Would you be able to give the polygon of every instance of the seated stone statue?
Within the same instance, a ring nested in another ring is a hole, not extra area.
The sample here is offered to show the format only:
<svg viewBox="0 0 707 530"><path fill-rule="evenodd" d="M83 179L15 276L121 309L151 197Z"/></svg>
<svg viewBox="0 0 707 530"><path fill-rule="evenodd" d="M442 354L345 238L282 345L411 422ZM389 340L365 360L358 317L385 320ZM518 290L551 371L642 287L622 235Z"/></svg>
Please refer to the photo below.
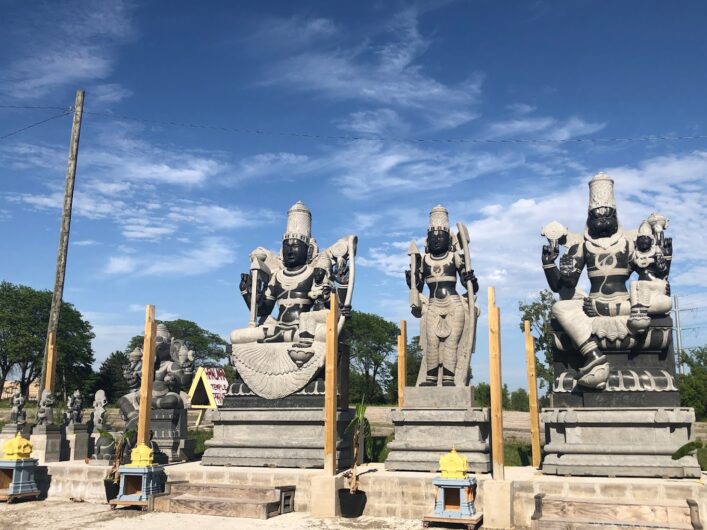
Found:
<svg viewBox="0 0 707 530"><path fill-rule="evenodd" d="M612 370L605 352L611 350L630 350L638 345L637 336L648 327L650 316L667 315L671 307L667 283L668 263L672 256L672 241L662 237L662 230L666 225L665 219L655 214L651 216L656 231L661 231L661 249L655 249L650 220L643 225L639 234L624 231L618 221L612 179L600 172L589 183L590 193L587 223L583 234L573 234L557 222L549 223L542 232L550 241L542 250L542 262L549 287L562 298L552 306L552 315L582 357L576 382L586 388L604 390ZM576 288L582 272L586 266L591 288L589 295ZM626 283L634 270L639 272L639 279L630 294ZM568 251L560 258L559 266L555 263L560 253L559 246L564 246ZM643 337L643 341L660 343L661 339ZM623 374L617 374L620 384L624 384ZM556 340L557 347L563 348L562 343Z"/></svg>
<svg viewBox="0 0 707 530"><path fill-rule="evenodd" d="M10 423L14 423L20 425L26 423L26 413L24 410L25 398L18 389L13 395L10 400L12 408L10 414Z"/></svg>
<svg viewBox="0 0 707 530"><path fill-rule="evenodd" d="M455 239L450 232L448 213L443 206L439 205L431 210L424 255L420 255L414 242L410 246L411 269L406 271L406 280L411 292L410 301L413 315L422 319L420 329L420 341L423 351L423 361L418 378L418 386L464 386L468 385L470 357L473 349L477 308L474 304L474 296L478 290L478 283L473 270L467 267L471 257L467 255L468 246L462 244L462 238L466 237L466 228L460 225L460 231ZM471 287L472 291L462 296L456 291L458 277L465 288ZM429 289L429 299L421 294L426 283Z"/></svg>
<svg viewBox="0 0 707 530"><path fill-rule="evenodd" d="M54 425L53 408L55 403L55 399L53 395L49 390L45 389L42 393L37 412L37 425Z"/></svg>
<svg viewBox="0 0 707 530"><path fill-rule="evenodd" d="M357 237L348 235L321 253L311 233L311 212L299 201L288 212L287 230L283 237L282 249L279 255L264 248L258 248L251 253L251 272L241 274L240 291L250 312L249 327L234 329L230 335L232 349L231 362L243 380L254 393L268 399L280 398L298 391L311 381L324 364L326 330L325 326L330 291L336 288L343 300L339 330L343 325L345 316L349 313L354 280L354 259ZM279 310L275 318L271 314L276 304Z"/></svg>
<svg viewBox="0 0 707 530"><path fill-rule="evenodd" d="M64 420L66 425L73 424L81 424L83 417L83 400L80 392L77 388L69 398Z"/></svg>

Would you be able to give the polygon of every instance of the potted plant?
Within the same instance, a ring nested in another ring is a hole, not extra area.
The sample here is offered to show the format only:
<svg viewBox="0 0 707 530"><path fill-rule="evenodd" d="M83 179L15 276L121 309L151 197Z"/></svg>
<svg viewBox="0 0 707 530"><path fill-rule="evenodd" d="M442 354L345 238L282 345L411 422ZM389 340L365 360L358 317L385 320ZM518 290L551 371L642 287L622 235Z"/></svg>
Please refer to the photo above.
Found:
<svg viewBox="0 0 707 530"><path fill-rule="evenodd" d="M346 432L352 432L353 454L353 458L352 467L342 475L348 479L349 487L340 489L338 491L341 513L342 517L353 518L358 517L362 515L366 504L367 497L364 491L359 490L359 475L357 471L360 444L362 439L366 454L370 459L371 449L371 433L370 424L368 420L365 416L367 406L362 398L362 402L356 405L355 415L346 429Z"/></svg>

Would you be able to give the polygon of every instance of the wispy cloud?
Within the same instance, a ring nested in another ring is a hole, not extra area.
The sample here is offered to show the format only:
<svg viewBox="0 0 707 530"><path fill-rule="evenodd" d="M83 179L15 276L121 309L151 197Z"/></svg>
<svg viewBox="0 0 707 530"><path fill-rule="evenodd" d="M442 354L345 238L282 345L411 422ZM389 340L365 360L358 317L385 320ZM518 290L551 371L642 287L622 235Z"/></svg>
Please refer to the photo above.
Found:
<svg viewBox="0 0 707 530"><path fill-rule="evenodd" d="M7 18L2 26L8 25L7 32L22 36L26 46L14 48L15 57L0 76L0 91L16 99L32 99L45 96L56 89L89 81L107 79L112 72L115 60L114 46L126 42L134 33L130 3L119 0L107 2L95 1L81 3L67 2L34 5L31 17L26 18L13 27L8 24L18 22Z"/></svg>

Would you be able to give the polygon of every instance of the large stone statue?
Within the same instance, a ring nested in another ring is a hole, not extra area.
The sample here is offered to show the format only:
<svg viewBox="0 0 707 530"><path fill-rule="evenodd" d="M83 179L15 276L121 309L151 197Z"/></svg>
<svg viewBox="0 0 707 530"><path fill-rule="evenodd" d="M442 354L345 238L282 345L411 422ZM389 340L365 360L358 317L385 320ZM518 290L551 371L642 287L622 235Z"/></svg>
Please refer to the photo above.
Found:
<svg viewBox="0 0 707 530"><path fill-rule="evenodd" d="M11 406L12 406L10 414L10 423L21 425L26 424L26 412L24 411L25 399L19 390L13 394L10 400Z"/></svg>
<svg viewBox="0 0 707 530"><path fill-rule="evenodd" d="M106 395L104 390L100 389L94 394L93 410L91 414L91 423L95 432L106 430L105 419L107 400Z"/></svg>
<svg viewBox="0 0 707 530"><path fill-rule="evenodd" d="M283 237L282 249L279 255L264 248L258 248L251 253L251 272L241 275L240 290L251 315L249 327L232 330L230 335L232 350L231 361L241 378L256 395L269 399L282 398L300 390L310 382L324 365L326 331L325 326L330 291L336 289L341 299L342 313L339 323L340 330L349 312L354 281L356 236L347 236L322 252L311 234L311 212L299 201L288 212L287 230ZM278 307L277 317L270 315L277 303Z"/></svg>
<svg viewBox="0 0 707 530"><path fill-rule="evenodd" d="M326 322L332 292L336 292L341 316L337 324L340 332L350 312L355 276L356 235L345 236L326 249L321 249L311 234L312 216L304 204L298 202L290 208L280 251L275 252L259 247L250 254L250 272L241 275L240 292L250 312L249 327L235 329L230 333L231 362L237 373L237 380L231 385L214 419L214 437L207 441L201 465L270 466L299 468L322 467L324 423L322 411L324 406L324 370L326 347ZM337 461L340 467L349 466L352 458L351 434L345 430L354 415L348 405L348 347L343 332L339 337L337 424L338 439L336 445Z"/></svg>
<svg viewBox="0 0 707 530"><path fill-rule="evenodd" d="M455 449L465 457L474 472L488 472L491 467L489 441L489 409L476 406L473 389L470 385L470 358L474 348L477 316L479 311L475 304L475 295L478 290L478 283L471 265L468 230L464 224L457 223L458 232L454 235L450 229L448 211L439 204L430 211L424 255L419 252L414 241L409 245L410 269L405 272L407 284L410 289L410 304L413 316L420 318L420 344L424 352L416 386L405 388L403 406L392 410L390 415L395 431L394 440L388 446L389 452L385 464L387 470L438 471L439 455ZM459 280L466 292L460 294L457 287ZM429 296L422 295L425 283L429 291Z"/></svg>
<svg viewBox="0 0 707 530"><path fill-rule="evenodd" d="M542 258L543 266L549 287L562 298L552 306L552 315L583 358L575 377L578 384L591 389L605 389L611 373L611 367L605 351L632 347L643 340L651 317L668 314L671 308L667 276L672 255L672 240L662 236L668 221L655 213L642 224L639 233L624 231L618 220L612 180L605 173L599 173L590 182L590 201L586 227L583 234L570 233L556 221L546 226L543 232L550 242L543 247ZM576 287L585 265L591 286L589 296ZM639 279L632 284L630 294L626 283L634 271L639 271ZM556 266L560 244L568 249Z"/></svg>
<svg viewBox="0 0 707 530"><path fill-rule="evenodd" d="M542 263L549 286L561 298L552 306L553 358L554 384L552 390L552 408L543 410L546 438L543 472L554 474L617 476L700 477L699 466L692 455L673 461L672 454L690 439L695 416L693 409L680 407L680 398L675 383L675 363L672 342L671 298L668 276L672 259L672 240L664 236L668 220L658 214L652 214L640 224L638 230L624 230L618 220L613 180L600 172L589 181L589 205L586 226L582 234L572 233L556 221L545 226L542 233L548 240L542 251ZM590 288L588 295L578 287L580 277L586 267ZM630 280L634 271L638 278Z"/></svg>
<svg viewBox="0 0 707 530"><path fill-rule="evenodd" d="M466 228L459 223L460 230L455 238L450 231L448 212L443 206L439 205L431 209L424 255L419 253L414 242L410 244L411 269L406 272L406 280L411 291L410 299L413 316L422 318L420 329L420 341L423 351L423 359L418 380L419 386L467 386L469 381L469 365L475 337L476 310L474 296L478 290L478 283L473 270L469 268L468 239ZM474 289L462 296L457 291L458 277L464 287ZM422 293L425 284L429 285L429 297L425 297Z"/></svg>
<svg viewBox="0 0 707 530"><path fill-rule="evenodd" d="M50 390L45 389L42 393L37 412L37 425L54 425L53 408L56 400Z"/></svg>
<svg viewBox="0 0 707 530"><path fill-rule="evenodd" d="M66 425L73 424L78 424L82 423L83 413L83 399L79 390L76 390L69 398L67 405L67 409L64 420Z"/></svg>

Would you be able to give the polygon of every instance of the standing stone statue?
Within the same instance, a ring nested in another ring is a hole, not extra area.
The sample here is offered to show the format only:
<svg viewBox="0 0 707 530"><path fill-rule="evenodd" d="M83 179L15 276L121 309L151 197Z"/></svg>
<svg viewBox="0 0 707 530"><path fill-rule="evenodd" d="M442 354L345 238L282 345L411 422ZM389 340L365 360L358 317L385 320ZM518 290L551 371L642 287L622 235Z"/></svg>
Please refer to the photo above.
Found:
<svg viewBox="0 0 707 530"><path fill-rule="evenodd" d="M638 230L624 230L618 219L613 180L599 172L589 181L589 204L586 225L582 233L573 233L556 221L545 226L542 233L549 241L542 249L542 263L549 286L559 297L552 307L553 369L552 408L543 410L542 417L547 432L543 472L553 474L615 476L700 477L700 470L694 457L689 455L674 461L671 455L690 439L695 416L693 409L682 407L675 383L675 362L673 349L669 275L673 254L672 240L663 235L669 221L656 212L641 222ZM588 295L577 286L585 267L590 287ZM638 279L630 280L635 271Z"/></svg>
<svg viewBox="0 0 707 530"><path fill-rule="evenodd" d="M54 425L53 407L55 403L55 399L53 395L49 390L45 389L42 393L38 407L37 418L37 425Z"/></svg>
<svg viewBox="0 0 707 530"><path fill-rule="evenodd" d="M354 277L355 236L347 236L322 252L311 234L311 212L299 201L288 212L287 230L284 235L280 255L260 247L251 252L251 272L241 274L240 291L251 313L249 327L234 329L230 335L232 350L231 361L243 380L255 394L268 399L282 398L300 390L310 382L324 365L326 331L325 326L330 291L335 288L339 292L342 315L339 322L339 331L343 326L345 317L350 314ZM270 316L276 304L279 309L276 317Z"/></svg>
<svg viewBox="0 0 707 530"><path fill-rule="evenodd" d="M18 389L13 395L10 400L12 408L10 414L10 422L19 425L24 425L26 422L26 413L24 410L25 398Z"/></svg>
<svg viewBox="0 0 707 530"><path fill-rule="evenodd" d="M69 398L67 405L67 410L65 413L65 425L74 424L78 424L82 423L83 415L83 399L79 390L76 390Z"/></svg>
<svg viewBox="0 0 707 530"><path fill-rule="evenodd" d="M92 423L94 432L106 430L105 419L107 400L106 395L104 390L100 389L95 393L93 405L93 410L91 414L91 423Z"/></svg>
<svg viewBox="0 0 707 530"><path fill-rule="evenodd" d="M448 211L441 205L437 205L430 212L424 253L420 254L414 241L409 245L410 269L404 272L410 292L410 304L413 316L420 318L420 345L424 351L416 387L405 387L403 406L391 410L390 417L395 429L394 439L388 446L389 451L385 464L387 470L424 471L438 471L439 456L455 449L467 460L473 471L488 472L491 467L489 442L489 409L477 407L470 381L470 358L474 349L476 324L479 311L475 304L478 283L471 265L468 230L464 224L457 223L458 232L454 235L450 229ZM457 287L459 280L466 292L460 294ZM425 283L429 291L428 297L423 294Z"/></svg>
<svg viewBox="0 0 707 530"><path fill-rule="evenodd" d="M469 363L474 343L476 314L474 299L478 289L478 283L473 270L467 267L471 257L464 254L464 248L468 251L468 246L461 244L467 230L462 226L460 232L454 237L450 230L448 212L441 204L431 209L424 255L420 254L414 242L410 244L411 269L406 272L406 281L411 291L410 299L413 316L422 318L420 329L420 341L423 351L423 360L418 380L418 386L467 386L469 381ZM457 291L457 279L466 287L471 284L473 291L461 295ZM425 297L422 293L425 283L429 290L429 298Z"/></svg>

